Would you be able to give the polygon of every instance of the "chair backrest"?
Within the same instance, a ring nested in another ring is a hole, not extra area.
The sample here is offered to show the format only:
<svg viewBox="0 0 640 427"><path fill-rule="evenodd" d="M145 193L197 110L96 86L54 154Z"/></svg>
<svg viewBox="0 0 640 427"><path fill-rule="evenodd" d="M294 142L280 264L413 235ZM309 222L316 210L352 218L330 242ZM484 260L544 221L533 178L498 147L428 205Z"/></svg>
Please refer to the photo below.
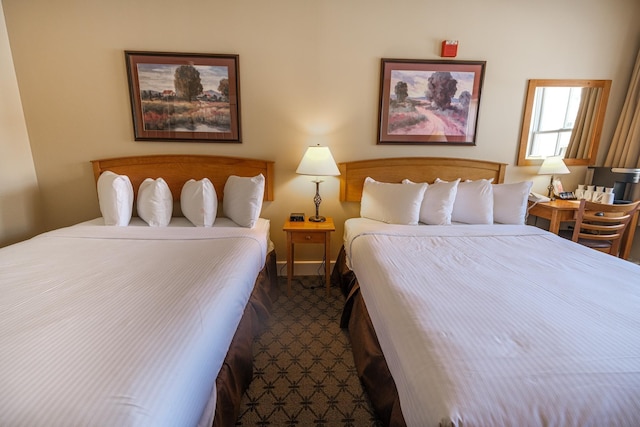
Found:
<svg viewBox="0 0 640 427"><path fill-rule="evenodd" d="M626 204L603 204L582 200L576 215L576 220L572 240L595 249L618 256L620 247L621 239L627 226L640 203L640 201Z"/></svg>

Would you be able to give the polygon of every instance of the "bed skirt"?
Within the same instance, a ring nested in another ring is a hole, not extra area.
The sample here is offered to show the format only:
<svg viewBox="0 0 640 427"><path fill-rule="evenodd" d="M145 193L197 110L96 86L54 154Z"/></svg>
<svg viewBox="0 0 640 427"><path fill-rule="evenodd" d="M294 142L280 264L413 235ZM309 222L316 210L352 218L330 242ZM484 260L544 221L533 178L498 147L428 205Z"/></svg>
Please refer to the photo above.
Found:
<svg viewBox="0 0 640 427"><path fill-rule="evenodd" d="M337 286L343 292L343 296L347 297L356 280L355 275L347 266L346 261L346 251L342 245L337 258L331 276L332 286Z"/></svg>
<svg viewBox="0 0 640 427"><path fill-rule="evenodd" d="M381 349L364 301L360 292L358 283L353 272L346 268L344 248L342 248L332 274L332 279L336 281L343 293L347 292L341 320L341 328L348 328L354 361L359 378L369 397L376 414L385 426L401 427L406 425L401 409L396 386Z"/></svg>
<svg viewBox="0 0 640 427"><path fill-rule="evenodd" d="M255 286L221 369L216 380L217 396L213 425L217 427L234 426L239 414L241 400L252 379L253 373L253 352L252 347L254 338L260 334L267 326L273 301L277 300L278 294L276 259L275 251L271 251L267 256L265 266L257 277Z"/></svg>

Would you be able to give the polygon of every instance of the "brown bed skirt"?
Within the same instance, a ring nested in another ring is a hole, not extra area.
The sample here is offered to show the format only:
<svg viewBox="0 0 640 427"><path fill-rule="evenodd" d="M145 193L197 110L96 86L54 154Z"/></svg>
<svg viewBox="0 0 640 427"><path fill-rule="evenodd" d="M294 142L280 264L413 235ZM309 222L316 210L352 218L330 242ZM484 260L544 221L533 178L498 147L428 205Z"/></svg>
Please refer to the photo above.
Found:
<svg viewBox="0 0 640 427"><path fill-rule="evenodd" d="M276 258L275 251L271 251L267 256L265 266L256 279L256 283L248 304L234 336L229 350L216 380L217 396L213 425L217 427L234 426L239 414L241 400L252 379L253 373L253 352L252 347L254 338L262 332L267 325L271 311L272 303L278 296Z"/></svg>
<svg viewBox="0 0 640 427"><path fill-rule="evenodd" d="M342 245L337 258L331 276L332 286L336 286L340 288L344 296L347 297L356 281L355 274L347 267L346 260L346 251Z"/></svg>
<svg viewBox="0 0 640 427"><path fill-rule="evenodd" d="M346 265L344 248L342 248L332 273L332 277L346 296L345 306L343 310L341 321L341 328L348 328L354 361L359 378L370 399L371 403L379 418L385 426L407 426L402 413L396 386L381 349L364 301L360 292L359 285L354 274Z"/></svg>

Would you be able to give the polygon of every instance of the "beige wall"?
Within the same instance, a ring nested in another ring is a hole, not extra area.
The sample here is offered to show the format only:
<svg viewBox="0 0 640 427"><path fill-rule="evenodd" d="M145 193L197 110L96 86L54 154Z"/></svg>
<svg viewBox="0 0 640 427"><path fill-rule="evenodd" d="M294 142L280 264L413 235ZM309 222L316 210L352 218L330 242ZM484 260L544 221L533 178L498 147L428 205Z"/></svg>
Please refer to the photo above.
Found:
<svg viewBox="0 0 640 427"><path fill-rule="evenodd" d="M5 24L2 4L0 4L0 247L29 237L40 231L40 222L38 216L40 209L38 204L39 196L36 175L25 122Z"/></svg>
<svg viewBox="0 0 640 427"><path fill-rule="evenodd" d="M205 1L117 0L108 1L52 0L2 0L22 102L49 230L100 215L88 160L97 158L150 153L206 153L276 160L276 200L267 204L262 215L272 220L272 234L280 259L285 258L284 237L280 227L290 211L313 212L313 186L308 178L293 173L307 145L318 143L329 145L337 161L400 156L453 156L515 163L526 83L530 78L578 78L613 79L613 86L602 146L607 146L621 105L635 55L640 45L640 3L636 0L463 1L371 0L274 1L238 0ZM243 144L134 142L123 50L225 53L240 54ZM410 146L376 146L380 57L437 59L442 39L459 39L459 60L487 60L476 147ZM338 202L338 178L327 178L321 187L323 214L333 216L339 225L333 244L334 258L341 241L343 219L358 214L358 206ZM547 179L534 176L535 168L508 167L507 181L534 178L536 190L543 192ZM584 168L577 168L564 181L569 189L583 179ZM300 258L319 259L321 248L305 247Z"/></svg>

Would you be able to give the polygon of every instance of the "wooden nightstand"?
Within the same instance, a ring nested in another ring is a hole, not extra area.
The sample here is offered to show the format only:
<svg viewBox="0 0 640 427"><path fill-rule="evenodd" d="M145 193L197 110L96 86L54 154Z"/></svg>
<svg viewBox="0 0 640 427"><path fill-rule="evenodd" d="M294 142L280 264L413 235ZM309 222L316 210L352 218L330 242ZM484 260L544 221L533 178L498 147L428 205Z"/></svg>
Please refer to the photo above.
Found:
<svg viewBox="0 0 640 427"><path fill-rule="evenodd" d="M310 222L306 220L303 222L296 222L286 221L283 227L283 231L287 232L287 272L288 296L291 296L292 287L291 285L294 272L294 244L323 244L325 249L325 272L326 290L327 296L330 296L330 236L331 232L335 231L335 226L332 218L327 217L325 222Z"/></svg>

